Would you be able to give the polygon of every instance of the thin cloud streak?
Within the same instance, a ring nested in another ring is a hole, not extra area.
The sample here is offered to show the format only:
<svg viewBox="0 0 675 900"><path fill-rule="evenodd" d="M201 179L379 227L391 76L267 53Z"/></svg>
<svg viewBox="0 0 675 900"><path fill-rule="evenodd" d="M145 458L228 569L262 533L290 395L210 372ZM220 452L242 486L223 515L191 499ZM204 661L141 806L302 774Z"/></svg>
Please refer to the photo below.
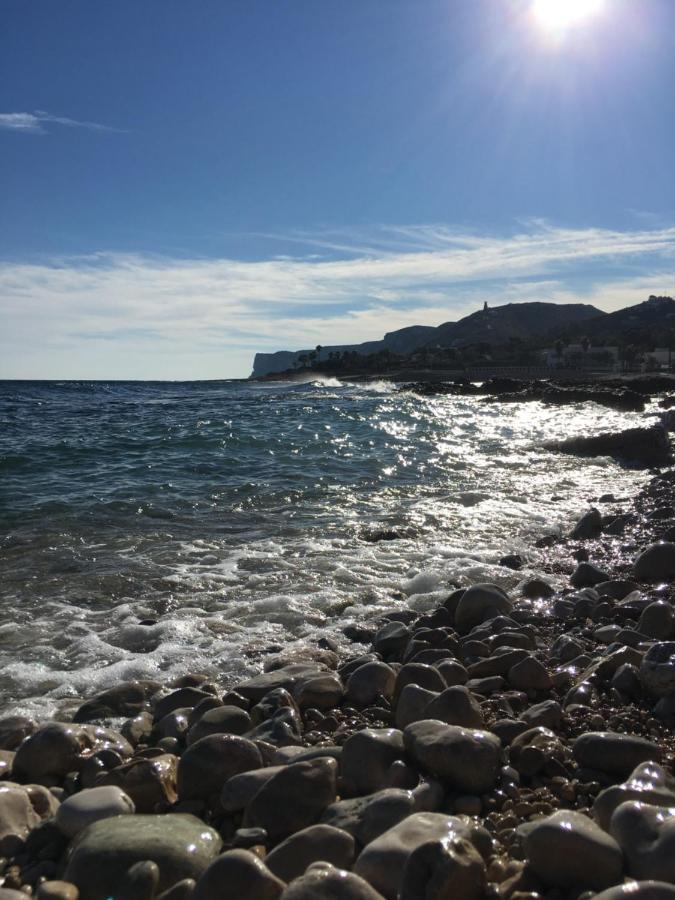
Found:
<svg viewBox="0 0 675 900"><path fill-rule="evenodd" d="M397 229L395 240L405 242L405 250L372 252L379 235L368 241L370 253L344 259L271 258L259 261L228 259L173 259L127 254L100 254L41 262L7 262L0 264L0 313L3 318L4 374L12 378L11 359L33 354L36 360L86 358L85 347L97 347L123 375L125 355L153 357L155 368L139 370L137 377L171 377L174 358L193 358L195 353L212 354L212 376L247 375L254 350L299 349L321 344L353 343L380 338L387 331L414 324L437 325L472 312L486 300L493 304L537 299L564 303L585 302L610 310L641 301L649 294L675 291L675 228L626 232L597 229L562 229L534 222L512 238L470 234L439 226ZM338 243L346 246L363 244L364 234L344 235ZM237 368L228 370L226 356L230 356Z"/></svg>
<svg viewBox="0 0 675 900"><path fill-rule="evenodd" d="M30 113L26 112L0 113L0 129L9 130L23 133L42 134L48 133L49 129L45 128L45 124L53 124L71 128L77 128L94 131L117 133L124 133L120 129L94 122L76 120L68 117L56 116L40 110Z"/></svg>

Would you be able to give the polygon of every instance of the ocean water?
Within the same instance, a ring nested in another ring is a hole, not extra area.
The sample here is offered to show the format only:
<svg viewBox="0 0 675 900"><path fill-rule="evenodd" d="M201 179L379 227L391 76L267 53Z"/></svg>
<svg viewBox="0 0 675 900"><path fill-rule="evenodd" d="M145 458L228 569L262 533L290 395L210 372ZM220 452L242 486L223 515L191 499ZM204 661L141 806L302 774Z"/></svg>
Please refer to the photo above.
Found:
<svg viewBox="0 0 675 900"><path fill-rule="evenodd" d="M490 579L514 589L521 578L551 561L551 551L534 551L533 542L544 533L568 529L592 499L608 491L628 499L646 479L607 460L580 460L540 450L544 439L643 424L650 414L618 413L593 405L549 409L539 404L486 404L475 398L420 398L383 383L359 386L326 379L302 384L0 382L0 714L65 715L84 697L126 679L145 676L163 680L190 671L208 672L225 684L260 669L276 646L302 652L327 634L346 646L343 627L408 603L420 610L434 607L453 585ZM507 552L524 552L529 564L520 574L498 567L498 559ZM396 530L400 539L373 543L363 538L377 529Z"/></svg>

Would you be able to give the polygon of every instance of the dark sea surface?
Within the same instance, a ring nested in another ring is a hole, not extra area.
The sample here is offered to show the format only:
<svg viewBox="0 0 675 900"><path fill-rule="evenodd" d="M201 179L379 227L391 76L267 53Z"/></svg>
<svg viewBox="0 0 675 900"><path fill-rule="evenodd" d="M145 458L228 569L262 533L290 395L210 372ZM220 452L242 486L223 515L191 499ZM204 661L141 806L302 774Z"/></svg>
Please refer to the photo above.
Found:
<svg viewBox="0 0 675 900"><path fill-rule="evenodd" d="M513 589L529 569L517 574L496 565L504 553L523 551L535 570L547 551L533 551L533 540L545 533L567 529L588 507L588 500L608 491L628 498L646 479L607 460L580 460L539 450L543 439L645 423L645 414L616 413L591 404L559 408L530 404L486 404L475 398L420 398L380 383L360 387L330 379L302 384L225 382L171 383L0 382L0 711L50 715L70 710L81 697L133 677L167 678L190 671L205 671L225 679L260 669L271 647L302 649L328 634L345 643L341 628L405 603L422 610L437 605L453 584L493 579ZM373 543L363 539L379 528L397 532L400 539Z"/></svg>

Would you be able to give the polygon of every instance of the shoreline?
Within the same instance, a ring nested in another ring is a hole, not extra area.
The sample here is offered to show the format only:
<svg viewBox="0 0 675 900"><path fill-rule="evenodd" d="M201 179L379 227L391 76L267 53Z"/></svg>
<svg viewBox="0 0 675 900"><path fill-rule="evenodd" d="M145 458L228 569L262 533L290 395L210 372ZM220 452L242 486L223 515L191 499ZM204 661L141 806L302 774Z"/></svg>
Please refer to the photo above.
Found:
<svg viewBox="0 0 675 900"><path fill-rule="evenodd" d="M675 663L665 660L650 668L648 650L675 637L671 582L675 579L675 551L636 573L632 568L644 544L675 536L675 468L650 479L622 514L605 521L600 513L587 513L570 536L538 540L540 550L554 544L579 566L559 593L543 578L531 578L510 596L495 585L454 590L435 611L396 610L354 628L353 641L372 644L368 654L341 659L331 639L320 640L315 659L288 658L288 665L242 681L229 691L194 673L164 685L153 682L125 683L84 702L69 725L5 718L0 721L0 754L6 790L0 792L0 817L5 893L29 886L41 897L89 900L144 885L139 897L188 898L196 889L195 900L219 896L215 884L237 884L236 897L325 897L339 883L344 897L444 897L447 889L470 900L551 897L576 900L585 889L597 892L631 878L675 882L669 854L631 849L624 820L640 825L631 806L609 821L606 810L614 794L631 801L637 789L624 787L634 769L648 762L655 803L675 808L675 784L668 781L675 757ZM504 567L517 572L518 559L504 559ZM319 867L321 860L350 875ZM555 861L563 853L567 875Z"/></svg>

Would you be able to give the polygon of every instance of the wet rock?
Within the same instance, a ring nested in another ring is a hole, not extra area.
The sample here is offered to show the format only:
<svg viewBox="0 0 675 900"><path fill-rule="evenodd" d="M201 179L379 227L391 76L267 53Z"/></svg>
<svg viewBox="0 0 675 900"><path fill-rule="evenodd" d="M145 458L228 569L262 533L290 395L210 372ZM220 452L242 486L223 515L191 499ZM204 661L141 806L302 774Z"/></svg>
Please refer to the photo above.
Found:
<svg viewBox="0 0 675 900"><path fill-rule="evenodd" d="M15 751L23 741L37 730L38 726L36 722L29 718L21 716L11 716L0 719L0 749L7 751Z"/></svg>
<svg viewBox="0 0 675 900"><path fill-rule="evenodd" d="M124 756L130 756L133 751L127 741L119 734L109 729L88 725L69 725L53 722L42 726L22 743L17 751L13 768L14 776L24 781L40 781L49 776L62 777L69 772L80 768L83 759L101 750L112 749Z"/></svg>
<svg viewBox="0 0 675 900"><path fill-rule="evenodd" d="M463 634L467 633L474 627L489 619L501 614L508 614L513 606L506 593L498 585L488 584L477 584L464 591L458 603L455 615L455 624L458 631Z"/></svg>
<svg viewBox="0 0 675 900"><path fill-rule="evenodd" d="M354 872L366 880L388 900L396 900L408 859L417 848L431 841L452 842L458 838L471 839L472 830L464 821L459 818L438 813L417 813L408 817L366 846L358 857L354 867Z"/></svg>
<svg viewBox="0 0 675 900"><path fill-rule="evenodd" d="M393 695L396 679L396 673L387 664L380 662L368 662L354 671L349 677L346 687L346 698L349 703L355 705L358 709L373 705L381 695L389 700Z"/></svg>
<svg viewBox="0 0 675 900"><path fill-rule="evenodd" d="M42 819L35 809L28 791L19 785L8 782L0 784L0 855L5 856L11 856L20 850L27 835Z"/></svg>
<svg viewBox="0 0 675 900"><path fill-rule="evenodd" d="M629 801L620 805L614 812L610 821L610 832L623 850L626 857L628 874L639 879L650 879L675 883L675 809L656 806L635 801Z"/></svg>
<svg viewBox="0 0 675 900"><path fill-rule="evenodd" d="M571 584L576 588L593 587L601 583L608 581L609 577L608 573L600 569L596 566L588 562L581 562L574 571L570 579Z"/></svg>
<svg viewBox="0 0 675 900"><path fill-rule="evenodd" d="M134 864L150 860L159 866L160 875L158 889L163 892L185 878L198 879L218 853L222 843L218 834L193 816L170 814L159 816L121 816L98 821L81 832L71 845L64 879L76 885L83 900L104 900L121 892L127 872Z"/></svg>
<svg viewBox="0 0 675 900"><path fill-rule="evenodd" d="M659 640L666 640L672 636L675 617L673 608L669 602L663 601L656 601L648 605L643 611L638 622L637 629L642 635Z"/></svg>
<svg viewBox="0 0 675 900"><path fill-rule="evenodd" d="M122 683L100 693L80 706L73 718L74 723L85 723L117 716L134 717L144 710L149 709L149 699L161 689L161 683L149 680L139 680Z"/></svg>
<svg viewBox="0 0 675 900"><path fill-rule="evenodd" d="M389 786L390 768L395 761L403 758L405 754L402 731L395 729L373 729L367 728L357 732L344 742L341 761L341 768L343 792L347 795L369 794Z"/></svg>
<svg viewBox="0 0 675 900"><path fill-rule="evenodd" d="M658 745L641 737L612 732L588 732L576 738L573 744L574 756L581 766L627 777L639 764L649 761L660 762L663 752Z"/></svg>
<svg viewBox="0 0 675 900"><path fill-rule="evenodd" d="M328 863L318 862L311 865L307 872L302 876L294 880L286 889L282 895L282 900L383 900L382 896L363 879L351 872L335 868Z"/></svg>
<svg viewBox="0 0 675 900"><path fill-rule="evenodd" d="M344 693L344 688L340 677L336 673L318 673L302 680L293 688L293 695L300 709L315 708L321 710L330 710L339 705Z"/></svg>
<svg viewBox="0 0 675 900"><path fill-rule="evenodd" d="M84 790L67 798L60 806L56 814L56 824L65 836L72 838L89 825L102 819L120 815L132 815L135 811L134 803L130 797L117 787L111 786L104 786Z"/></svg>
<svg viewBox="0 0 675 900"><path fill-rule="evenodd" d="M626 781L622 784L610 786L598 794L593 806L593 815L603 829L608 830L612 814L621 804L632 800L656 806L675 807L675 779L662 766L652 762L646 762L637 766Z"/></svg>
<svg viewBox="0 0 675 900"><path fill-rule="evenodd" d="M523 826L519 829L524 835L524 846L528 863L539 879L546 885L559 888L585 887L599 890L619 883L623 876L623 854L616 841L584 814L567 810L560 810L551 816Z"/></svg>
<svg viewBox="0 0 675 900"><path fill-rule="evenodd" d="M263 761L259 750L254 743L243 737L233 735L217 734L205 737L188 747L180 759L177 776L177 792L180 800L206 800L210 797L219 793L227 779L241 772L262 767Z"/></svg>
<svg viewBox="0 0 675 900"><path fill-rule="evenodd" d="M636 559L634 565L634 575L638 580L650 582L661 581L670 581L675 579L675 543L668 542L650 544Z"/></svg>
<svg viewBox="0 0 675 900"><path fill-rule="evenodd" d="M601 534L602 528L602 516L599 510L592 508L584 514L574 527L569 536L574 540L582 540L596 538Z"/></svg>
<svg viewBox="0 0 675 900"><path fill-rule="evenodd" d="M480 900L484 897L487 881L485 864L481 856L469 841L461 837L456 837L449 840L440 840L430 841L419 846L410 854L405 865L399 896L400 900L441 900L450 896L455 900Z"/></svg>
<svg viewBox="0 0 675 900"><path fill-rule="evenodd" d="M496 782L501 756L501 745L498 738L486 731L464 728L433 720L424 720L408 726L404 731L404 745L409 756L421 769L440 779L454 789L466 794L481 794L491 789Z"/></svg>
<svg viewBox="0 0 675 900"><path fill-rule="evenodd" d="M266 858L266 865L276 876L284 881L289 882L302 875L311 864L318 861L325 861L340 869L351 869L355 856L355 841L351 834L343 830L324 824L317 824L306 828L292 835L272 850Z"/></svg>
<svg viewBox="0 0 675 900"><path fill-rule="evenodd" d="M219 706L205 712L190 728L187 735L187 742L188 746L209 735L223 733L227 734L242 735L251 728L251 718L245 710L235 706Z"/></svg>
<svg viewBox="0 0 675 900"><path fill-rule="evenodd" d="M111 786L117 787L130 797L138 813L153 813L160 807L165 807L176 802L177 796L177 770L178 760L175 755L165 753L151 758L135 758L98 777L96 781L96 787Z"/></svg>
<svg viewBox="0 0 675 900"><path fill-rule="evenodd" d="M282 688L290 692L300 680L321 671L320 667L315 664L305 663L296 663L284 667L260 674L238 685L236 691L247 699L257 703L267 694L274 689Z"/></svg>
<svg viewBox="0 0 675 900"><path fill-rule="evenodd" d="M275 900L280 897L285 887L285 883L274 875L259 857L245 849L234 849L224 853L212 862L197 882L193 895L194 900L219 900L226 896L242 900Z"/></svg>
<svg viewBox="0 0 675 900"><path fill-rule="evenodd" d="M672 695L675 691L675 642L662 642L652 645L641 660L640 667L640 677L645 690L654 695L661 697Z"/></svg>
<svg viewBox="0 0 675 900"><path fill-rule="evenodd" d="M246 827L255 826L265 828L272 840L278 840L317 822L321 814L336 798L337 763L333 758L322 757L317 759L288 765L261 787L246 809L244 823Z"/></svg>

